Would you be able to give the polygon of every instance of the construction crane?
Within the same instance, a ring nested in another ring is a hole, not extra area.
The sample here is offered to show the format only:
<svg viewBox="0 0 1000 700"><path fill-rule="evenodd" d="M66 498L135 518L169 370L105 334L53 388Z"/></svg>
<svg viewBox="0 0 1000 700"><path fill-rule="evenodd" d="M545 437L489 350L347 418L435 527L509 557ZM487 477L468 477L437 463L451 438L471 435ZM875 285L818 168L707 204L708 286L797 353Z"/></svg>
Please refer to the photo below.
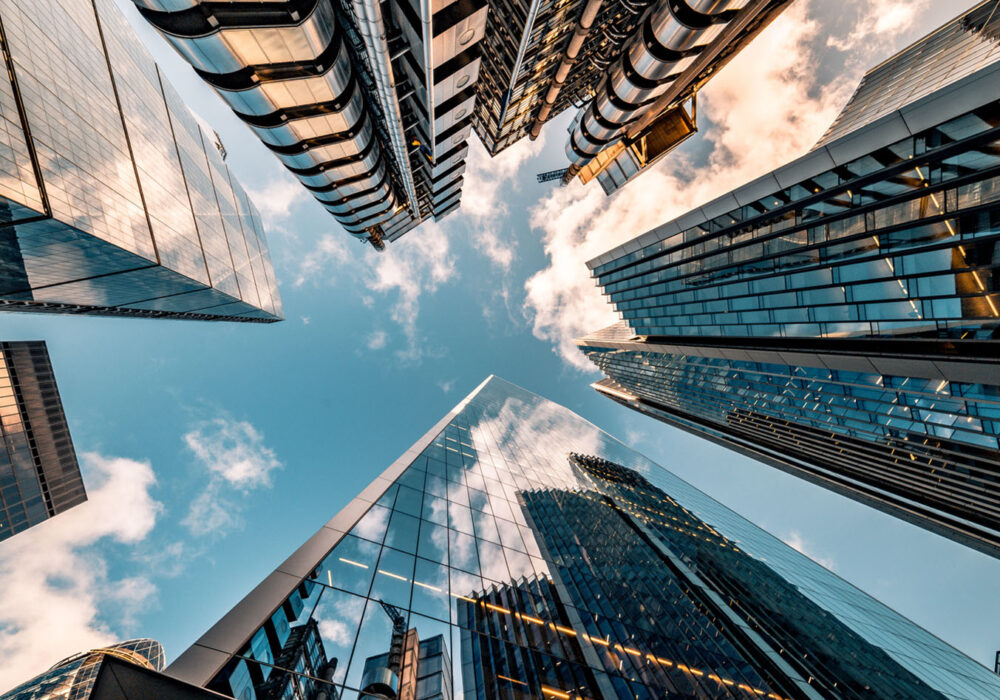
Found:
<svg viewBox="0 0 1000 700"><path fill-rule="evenodd" d="M380 605L393 623L393 629L390 646L387 666L399 677L401 673L403 658L403 652L407 627L407 620L399 608L379 599Z"/></svg>
<svg viewBox="0 0 1000 700"><path fill-rule="evenodd" d="M538 183L543 183L552 181L561 180L569 168L564 168L562 169L538 173L536 177Z"/></svg>

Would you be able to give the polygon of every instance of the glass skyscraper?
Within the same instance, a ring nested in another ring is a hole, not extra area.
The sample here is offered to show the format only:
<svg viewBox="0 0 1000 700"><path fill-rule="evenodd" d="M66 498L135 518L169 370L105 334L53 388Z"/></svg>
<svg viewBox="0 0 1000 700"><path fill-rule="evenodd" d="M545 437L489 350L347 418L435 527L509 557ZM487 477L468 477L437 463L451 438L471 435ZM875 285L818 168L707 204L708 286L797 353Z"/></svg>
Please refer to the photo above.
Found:
<svg viewBox="0 0 1000 700"><path fill-rule="evenodd" d="M0 453L0 541L58 514L87 500L84 487L45 342L39 341L20 341L16 342L0 342L0 432L4 446Z"/></svg>
<svg viewBox="0 0 1000 700"><path fill-rule="evenodd" d="M0 700L88 700L91 696L105 660L112 657L150 670L161 671L164 666L164 651L159 642L151 639L135 639L73 655L60 661L47 671L0 696Z"/></svg>
<svg viewBox="0 0 1000 700"><path fill-rule="evenodd" d="M269 322L281 319L282 311L260 216L225 164L223 150L214 133L203 128L166 81L112 0L0 0L0 46L5 68L0 91L0 310Z"/></svg>
<svg viewBox="0 0 1000 700"><path fill-rule="evenodd" d="M274 686L291 689L283 698L450 700L692 697L696 698L982 698L1000 695L1000 677L564 408L498 378L489 377L167 669L169 676L242 700L272 698Z"/></svg>
<svg viewBox="0 0 1000 700"><path fill-rule="evenodd" d="M606 377L594 388L622 404L725 445L991 555L1000 553L1000 190L1000 1L988 0L871 70L821 142L805 156L589 262L592 273L623 321L576 342Z"/></svg>

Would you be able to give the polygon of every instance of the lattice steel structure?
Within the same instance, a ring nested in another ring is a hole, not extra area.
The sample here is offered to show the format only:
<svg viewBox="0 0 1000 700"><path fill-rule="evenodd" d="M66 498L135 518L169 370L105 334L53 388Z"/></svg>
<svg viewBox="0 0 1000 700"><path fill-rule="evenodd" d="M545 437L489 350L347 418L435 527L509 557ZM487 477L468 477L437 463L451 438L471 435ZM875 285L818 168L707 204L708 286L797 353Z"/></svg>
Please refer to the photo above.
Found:
<svg viewBox="0 0 1000 700"><path fill-rule="evenodd" d="M495 377L489 377L167 669L172 677L244 700L260 699L261 678L296 674L302 687L346 700L374 697L405 700L514 700L523 698L632 700L637 697L813 699L878 697L979 698L1000 694L1000 678L568 410ZM293 631L316 625L328 660L337 659L335 673L325 683L275 656L276 643Z"/></svg>
<svg viewBox="0 0 1000 700"><path fill-rule="evenodd" d="M989 554L1000 555L1000 179L1000 3L990 0L946 25L869 73L822 143L804 157L589 262L592 274L623 319L619 325L576 341L607 377L594 388L620 403L713 440Z"/></svg>

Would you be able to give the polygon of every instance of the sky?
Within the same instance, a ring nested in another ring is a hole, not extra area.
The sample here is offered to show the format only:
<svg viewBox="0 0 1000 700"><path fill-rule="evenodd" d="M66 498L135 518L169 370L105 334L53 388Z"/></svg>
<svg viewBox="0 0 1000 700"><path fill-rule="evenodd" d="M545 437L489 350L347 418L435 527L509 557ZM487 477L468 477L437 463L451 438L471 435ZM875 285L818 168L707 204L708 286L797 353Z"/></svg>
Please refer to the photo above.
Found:
<svg viewBox="0 0 1000 700"><path fill-rule="evenodd" d="M563 167L568 112L547 125L538 142L522 141L492 161L477 142L471 148L461 209L440 222L425 224L379 254L342 231L176 54L146 26L127 0L118 1L184 100L223 137L230 167L264 216L287 319L271 325L9 314L0 319L3 340L45 339L88 489L89 501L0 544L0 692L78 651L138 635L158 639L174 659L491 372L572 409L976 659L992 667L1000 608L1000 562L623 408L588 387L599 378L571 341L616 320L589 276L584 261L802 154L823 134L865 70L975 3L971 0L799 0L705 88L699 98L700 133L610 199L597 186L536 184L535 173Z"/></svg>

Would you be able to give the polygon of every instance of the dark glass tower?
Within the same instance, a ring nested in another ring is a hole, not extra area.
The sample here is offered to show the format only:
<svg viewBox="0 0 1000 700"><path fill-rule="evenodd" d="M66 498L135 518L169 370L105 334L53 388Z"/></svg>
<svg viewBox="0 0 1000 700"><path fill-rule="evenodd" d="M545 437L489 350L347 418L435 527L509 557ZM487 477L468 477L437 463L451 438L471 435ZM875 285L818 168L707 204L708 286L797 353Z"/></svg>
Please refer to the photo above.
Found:
<svg viewBox="0 0 1000 700"><path fill-rule="evenodd" d="M980 698L1000 694L999 677L566 409L492 376L486 380L166 670L175 678L244 700L260 698L261 679L295 675L302 687L348 700L366 697L449 700L609 698L850 698L873 697ZM299 630L318 630L330 674L315 674L275 653Z"/></svg>
<svg viewBox="0 0 1000 700"><path fill-rule="evenodd" d="M594 388L624 405L700 435L989 554L1000 555L1000 141L1000 2L989 0L871 70L823 140L807 155L589 262L594 276L623 321L576 342L607 378Z"/></svg>
<svg viewBox="0 0 1000 700"><path fill-rule="evenodd" d="M0 453L0 541L58 514L86 500L84 486L45 343L41 341L0 342L0 429L3 439L3 449Z"/></svg>
<svg viewBox="0 0 1000 700"><path fill-rule="evenodd" d="M273 322L281 319L282 309L259 214L224 162L225 152L213 131L204 129L166 81L113 0L0 1L0 49L4 66L0 87L0 310L210 320Z"/></svg>

